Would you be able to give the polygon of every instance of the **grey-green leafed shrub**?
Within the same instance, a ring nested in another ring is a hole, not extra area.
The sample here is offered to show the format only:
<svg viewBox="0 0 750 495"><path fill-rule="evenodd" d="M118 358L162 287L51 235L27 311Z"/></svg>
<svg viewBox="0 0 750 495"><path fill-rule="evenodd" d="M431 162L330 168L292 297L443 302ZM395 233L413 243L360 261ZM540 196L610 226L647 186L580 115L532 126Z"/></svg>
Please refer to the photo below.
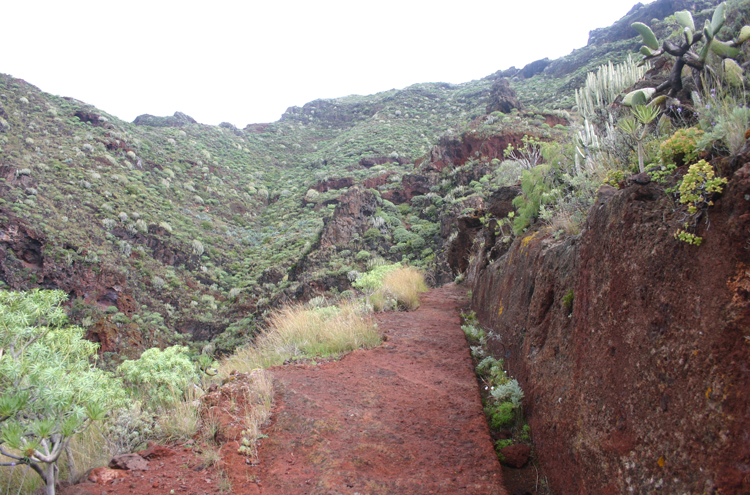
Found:
<svg viewBox="0 0 750 495"><path fill-rule="evenodd" d="M467 338L470 342L481 342L486 336L484 330L474 325L462 325L461 327L465 334Z"/></svg>
<svg viewBox="0 0 750 495"><path fill-rule="evenodd" d="M110 374L92 365L98 345L83 339L84 329L77 326L67 326L67 317L60 304L68 298L63 291L32 291L27 293L0 291L0 452L3 456L1 466L29 465L46 481L48 495L54 494L57 471L56 463L72 437L87 428L92 421L103 419L109 409L123 405L127 399L121 382Z"/></svg>
<svg viewBox="0 0 750 495"><path fill-rule="evenodd" d="M140 394L145 398L149 398L165 404L173 403L181 399L189 386L197 382L198 378L195 367L188 356L188 348L184 346L173 346L163 350L152 348L145 351L138 360L126 360L118 368L118 372L133 386L133 390L136 395Z"/></svg>
<svg viewBox="0 0 750 495"><path fill-rule="evenodd" d="M365 261L369 259L371 255L368 251L363 250L358 252L355 258L358 261Z"/></svg>
<svg viewBox="0 0 750 495"><path fill-rule="evenodd" d="M114 410L108 422L105 437L108 449L111 455L125 454L133 452L140 446L145 444L149 440L156 439L162 433L154 413L143 408L140 402L134 402L125 407Z"/></svg>
<svg viewBox="0 0 750 495"><path fill-rule="evenodd" d="M499 370L499 372L502 372L503 364L504 364L502 359L499 360L491 356L487 356L481 361L477 364L476 369L476 373L481 376L491 376L497 374L495 370Z"/></svg>
<svg viewBox="0 0 750 495"><path fill-rule="evenodd" d="M501 402L508 402L512 403L514 408L518 408L521 404L524 394L516 379L512 379L495 387L491 394L496 401Z"/></svg>
<svg viewBox="0 0 750 495"><path fill-rule="evenodd" d="M200 241L196 239L192 241L192 248L193 254L200 256L204 253L204 247L201 241Z"/></svg>

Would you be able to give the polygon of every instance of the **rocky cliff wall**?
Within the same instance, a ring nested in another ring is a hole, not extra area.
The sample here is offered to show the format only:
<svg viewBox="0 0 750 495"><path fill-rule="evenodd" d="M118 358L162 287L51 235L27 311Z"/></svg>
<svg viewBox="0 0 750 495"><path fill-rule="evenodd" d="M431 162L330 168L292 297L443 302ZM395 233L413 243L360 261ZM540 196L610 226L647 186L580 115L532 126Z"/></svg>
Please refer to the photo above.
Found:
<svg viewBox="0 0 750 495"><path fill-rule="evenodd" d="M556 494L673 493L750 493L750 242L750 163L735 171L724 194L710 211L710 227L702 221L698 233L706 238L700 248L676 241L672 235L683 220L672 199L658 185L632 183L613 194L603 195L590 212L584 230L580 235L556 241L546 229L537 230L514 242L508 252L493 261L496 241L486 230L480 235L469 271L473 292L472 304L483 324L497 334L491 345L526 391L525 409L536 449ZM737 168L737 161L720 165L719 169Z"/></svg>

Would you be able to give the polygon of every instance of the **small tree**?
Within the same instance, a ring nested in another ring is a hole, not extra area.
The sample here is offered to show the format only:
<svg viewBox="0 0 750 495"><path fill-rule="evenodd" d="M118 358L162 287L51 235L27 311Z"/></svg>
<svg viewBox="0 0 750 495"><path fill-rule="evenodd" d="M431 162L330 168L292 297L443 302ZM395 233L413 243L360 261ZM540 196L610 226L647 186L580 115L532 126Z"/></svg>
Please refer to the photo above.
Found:
<svg viewBox="0 0 750 495"><path fill-rule="evenodd" d="M66 326L67 318L59 304L68 298L63 291L35 291L27 293L0 291L0 453L11 462L0 462L0 466L28 465L46 482L46 494L54 495L58 459L72 437L86 428L92 421L102 419L109 408L124 403L125 395L121 383L110 374L93 366L97 345L82 338L84 330L77 326Z"/></svg>

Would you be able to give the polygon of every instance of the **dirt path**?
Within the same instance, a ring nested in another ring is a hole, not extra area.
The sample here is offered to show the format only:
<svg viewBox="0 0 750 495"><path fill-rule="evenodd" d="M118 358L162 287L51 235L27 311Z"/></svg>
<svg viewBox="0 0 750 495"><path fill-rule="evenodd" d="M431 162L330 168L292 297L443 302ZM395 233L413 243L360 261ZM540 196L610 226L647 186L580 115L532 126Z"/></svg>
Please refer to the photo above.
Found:
<svg viewBox="0 0 750 495"><path fill-rule="evenodd" d="M340 361L316 365L288 365L272 369L277 388L273 419L260 448L258 465L247 465L248 458L235 453L239 444L230 440L221 450L233 494L274 495L456 494L507 495L482 408L469 351L459 324L459 306L463 292L451 284L423 295L420 310L407 313L381 313L375 319L387 340L380 348L350 353ZM144 493L216 493L221 483L213 470L203 468L189 449L175 448L175 455L152 461L152 469L104 487L107 494Z"/></svg>
<svg viewBox="0 0 750 495"><path fill-rule="evenodd" d="M253 469L260 478L262 495L285 494L502 494L501 469L494 452L481 405L471 360L459 322L458 310L459 290L450 285L423 295L421 309L408 313L384 313L377 316L379 328L388 338L381 348L351 353L340 361L318 366L281 367L272 371L278 383L279 406L269 436L260 449L261 464Z"/></svg>

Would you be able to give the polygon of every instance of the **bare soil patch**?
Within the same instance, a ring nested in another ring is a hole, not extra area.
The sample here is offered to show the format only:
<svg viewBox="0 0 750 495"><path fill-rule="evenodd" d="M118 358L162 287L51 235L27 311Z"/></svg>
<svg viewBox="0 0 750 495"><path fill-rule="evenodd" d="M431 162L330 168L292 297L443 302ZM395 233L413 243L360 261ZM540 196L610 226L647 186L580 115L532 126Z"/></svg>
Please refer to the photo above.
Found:
<svg viewBox="0 0 750 495"><path fill-rule="evenodd" d="M425 293L419 310L406 313L382 313L375 316L386 341L380 348L356 351L335 362L279 366L272 369L277 388L272 424L266 430L269 438L262 441L256 466L237 452L237 439L227 438L221 449L225 470L231 482L231 494L280 494L455 494L508 495L502 484L502 470L493 449L467 344L460 328L459 310L464 290L451 285ZM123 494L174 493L201 494L218 492L217 477L214 468L203 468L193 454L175 447L179 454L152 462L153 469L101 487L91 493Z"/></svg>

